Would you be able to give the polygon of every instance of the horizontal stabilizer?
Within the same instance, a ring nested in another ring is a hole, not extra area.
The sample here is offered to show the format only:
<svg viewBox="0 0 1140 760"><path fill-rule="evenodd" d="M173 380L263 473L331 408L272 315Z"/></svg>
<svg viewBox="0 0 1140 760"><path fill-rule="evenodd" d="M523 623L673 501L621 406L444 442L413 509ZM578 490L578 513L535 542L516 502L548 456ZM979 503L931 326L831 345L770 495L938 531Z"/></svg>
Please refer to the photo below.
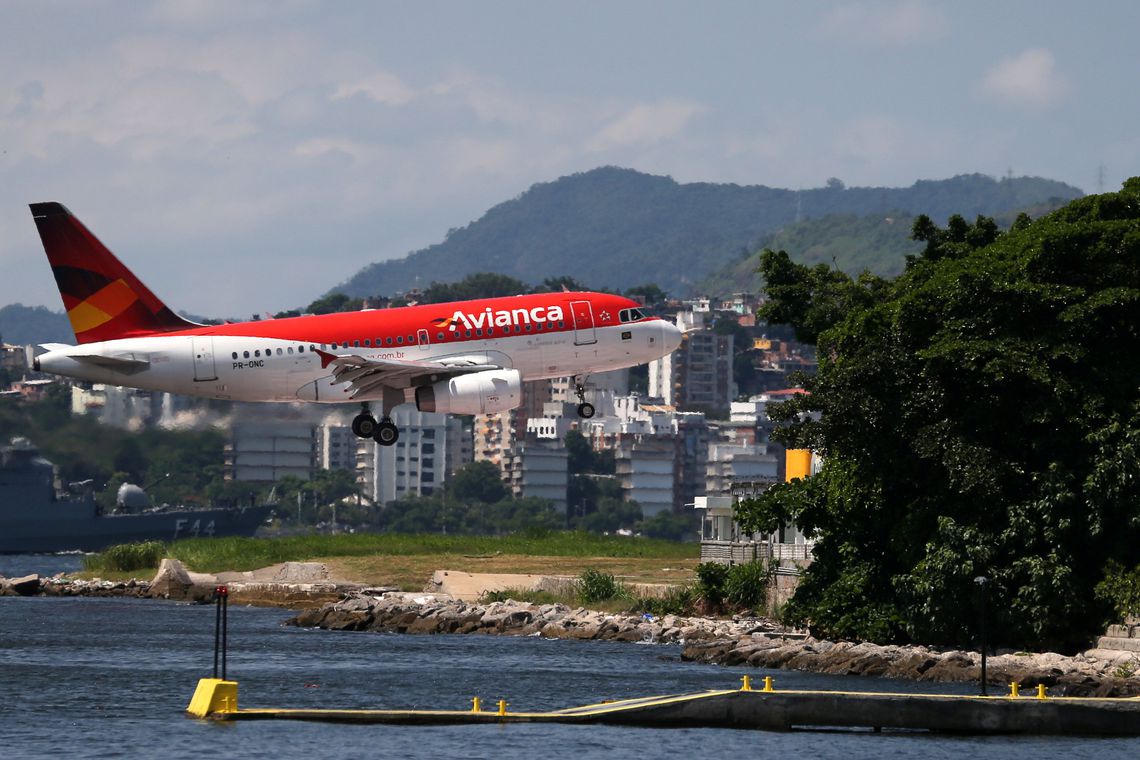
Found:
<svg viewBox="0 0 1140 760"><path fill-rule="evenodd" d="M75 355L71 357L78 361L122 372L139 371L146 368L150 365L149 356L134 352L117 355Z"/></svg>

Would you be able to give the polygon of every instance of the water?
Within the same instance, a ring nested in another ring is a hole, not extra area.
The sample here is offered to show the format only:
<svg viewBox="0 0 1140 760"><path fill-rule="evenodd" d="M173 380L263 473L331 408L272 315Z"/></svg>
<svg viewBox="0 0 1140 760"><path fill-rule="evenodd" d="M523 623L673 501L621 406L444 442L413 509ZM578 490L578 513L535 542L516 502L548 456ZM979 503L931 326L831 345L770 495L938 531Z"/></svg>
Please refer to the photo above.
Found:
<svg viewBox="0 0 1140 760"><path fill-rule="evenodd" d="M72 573L82 569L84 556L82 553L66 553L62 554L40 554L0 555L0 577L16 578L31 574L38 574L43 577L49 577L59 573Z"/></svg>
<svg viewBox="0 0 1140 760"><path fill-rule="evenodd" d="M1069 738L970 738L907 734L794 732L780 733L716 729L642 729L600 726L537 725L479 726L342 726L296 722L211 723L188 718L183 714L199 677L211 675L213 607L144 600L0 597L0 756L91 758L132 757L194 758L210 753L232 758L462 757L466 760L545 756L555 752L582 760L640 757L776 757L845 758L921 757L928 760L1007 756L1134 757L1140 750L1140 740ZM297 629L280 625L289 613L275 609L231 608L229 676L239 681L242 707L414 708L469 709L471 697L479 694L487 707L504 697L514 711L544 710L619 698L739 686L740 675L764 676L766 671L682 663L677 647L481 636L410 636ZM842 678L776 671L776 687L930 691L938 687L877 679ZM954 685L942 691L970 691L969 686Z"/></svg>

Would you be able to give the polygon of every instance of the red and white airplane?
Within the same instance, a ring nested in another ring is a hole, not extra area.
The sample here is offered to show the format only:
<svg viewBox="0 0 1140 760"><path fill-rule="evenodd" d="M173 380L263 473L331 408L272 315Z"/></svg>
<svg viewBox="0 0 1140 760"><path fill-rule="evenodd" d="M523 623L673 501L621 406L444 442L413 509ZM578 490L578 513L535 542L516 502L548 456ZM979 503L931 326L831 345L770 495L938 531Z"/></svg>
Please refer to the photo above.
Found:
<svg viewBox="0 0 1140 760"><path fill-rule="evenodd" d="M30 207L79 345L44 344L47 351L34 359L34 369L93 382L236 401L360 403L364 406L351 425L355 434L391 446L400 435L388 414L398 403L413 402L420 411L480 414L506 411L520 405L522 381L574 376L581 417L592 417L595 408L585 400L583 384L587 375L641 364L671 353L681 343L681 331L663 319L645 316L634 300L597 292L562 292L207 326L184 320L157 298L62 204L47 201ZM384 412L378 423L370 411L370 403L380 403Z"/></svg>

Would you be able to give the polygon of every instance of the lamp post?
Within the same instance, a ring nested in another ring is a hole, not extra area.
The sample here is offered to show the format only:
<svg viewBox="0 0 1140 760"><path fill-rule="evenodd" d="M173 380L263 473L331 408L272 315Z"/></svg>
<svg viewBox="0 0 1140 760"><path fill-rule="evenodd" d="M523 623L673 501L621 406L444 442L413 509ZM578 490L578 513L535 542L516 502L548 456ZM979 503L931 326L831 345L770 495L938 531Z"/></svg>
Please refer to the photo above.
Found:
<svg viewBox="0 0 1140 760"><path fill-rule="evenodd" d="M981 668L981 696L987 696L987 647L986 624L987 590L988 578L984 576L978 576L973 580L980 588L981 611L980 622Z"/></svg>

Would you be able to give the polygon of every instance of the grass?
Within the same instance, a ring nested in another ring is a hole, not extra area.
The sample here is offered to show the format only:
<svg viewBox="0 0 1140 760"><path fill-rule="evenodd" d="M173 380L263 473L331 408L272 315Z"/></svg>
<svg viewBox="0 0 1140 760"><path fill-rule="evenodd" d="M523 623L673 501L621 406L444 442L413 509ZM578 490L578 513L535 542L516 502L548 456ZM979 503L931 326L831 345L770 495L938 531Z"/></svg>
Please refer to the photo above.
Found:
<svg viewBox="0 0 1140 760"><path fill-rule="evenodd" d="M435 569L458 569L475 573L521 573L576 576L591 568L617 575L623 582L678 583L692 578L700 550L696 544L575 532L560 532L541 535L515 535L499 537L426 534L367 534L313 535L257 539L232 537L189 539L168 545L165 556L177 558L193 571L210 573L251 570L287 561L320 561L328 565L333 577L371 584L394 585L404 590L422 590ZM93 558L88 571L98 568L99 559Z"/></svg>

